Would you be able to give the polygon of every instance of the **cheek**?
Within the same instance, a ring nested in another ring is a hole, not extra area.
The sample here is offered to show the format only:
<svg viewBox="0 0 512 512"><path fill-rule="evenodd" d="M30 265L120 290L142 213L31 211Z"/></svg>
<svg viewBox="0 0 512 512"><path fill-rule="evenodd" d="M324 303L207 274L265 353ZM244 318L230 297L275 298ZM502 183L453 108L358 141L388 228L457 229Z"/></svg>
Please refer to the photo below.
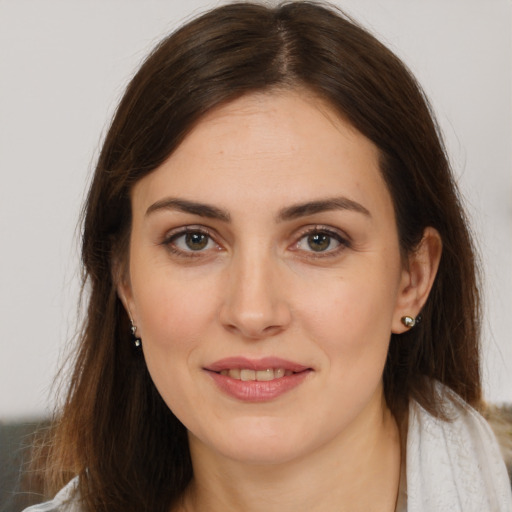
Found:
<svg viewBox="0 0 512 512"><path fill-rule="evenodd" d="M140 333L144 341L163 349L168 345L172 345L176 348L180 345L188 346L197 336L194 334L205 328L213 321L215 309L214 301L215 283L210 279L190 280L187 273L179 270L159 269L154 267L132 277L132 282L137 320L140 325Z"/></svg>
<svg viewBox="0 0 512 512"><path fill-rule="evenodd" d="M185 394L184 390L190 387L190 365L198 358L194 356L201 347L201 340L211 331L215 317L215 302L212 298L216 284L210 279L191 280L189 275L179 269L173 270L152 265L135 266L131 278L138 333L141 337L144 355L148 369L157 388L168 405L179 408Z"/></svg>
<svg viewBox="0 0 512 512"><path fill-rule="evenodd" d="M371 271L367 265L364 272L338 276L324 283L324 286L314 288L314 293L298 292L298 296L307 298L300 304L303 326L326 353L331 363L343 368L345 372L362 372L383 366L386 356L391 333L391 327L396 299L396 272L391 272L387 279L382 272Z"/></svg>
<svg viewBox="0 0 512 512"><path fill-rule="evenodd" d="M144 279L134 280L133 284L136 300L137 313L144 356L148 370L157 389L169 408L181 419L186 422L190 411L190 390L194 388L194 382L197 358L200 353L205 334L211 332L212 322L215 317L211 291L208 282L191 284L189 279L180 279L178 274L169 276L156 272L154 276L145 274Z"/></svg>

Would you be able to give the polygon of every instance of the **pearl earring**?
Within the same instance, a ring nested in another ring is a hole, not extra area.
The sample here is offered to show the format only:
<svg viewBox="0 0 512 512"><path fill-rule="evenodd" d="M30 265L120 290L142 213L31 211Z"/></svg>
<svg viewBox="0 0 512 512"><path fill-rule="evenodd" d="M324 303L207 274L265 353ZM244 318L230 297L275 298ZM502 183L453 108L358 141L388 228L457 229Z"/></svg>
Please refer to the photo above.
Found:
<svg viewBox="0 0 512 512"><path fill-rule="evenodd" d="M142 343L140 338L136 335L137 328L133 322L132 320L131 327L131 331L133 338L133 343L135 347L136 348L140 348Z"/></svg>
<svg viewBox="0 0 512 512"><path fill-rule="evenodd" d="M401 319L402 324L409 329L415 326L417 322L417 320L415 317L409 316L403 316Z"/></svg>

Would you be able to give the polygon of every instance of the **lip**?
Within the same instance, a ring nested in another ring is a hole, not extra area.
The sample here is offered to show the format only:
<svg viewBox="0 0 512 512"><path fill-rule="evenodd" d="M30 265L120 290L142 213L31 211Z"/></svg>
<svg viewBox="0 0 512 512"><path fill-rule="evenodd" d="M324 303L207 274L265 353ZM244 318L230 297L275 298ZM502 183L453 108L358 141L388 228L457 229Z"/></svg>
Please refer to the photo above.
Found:
<svg viewBox="0 0 512 512"><path fill-rule="evenodd" d="M231 397L244 402L264 402L274 400L297 387L313 372L312 368L284 359L273 357L267 357L259 359L250 359L243 357L231 357L216 361L203 368L222 392ZM292 375L285 376L269 381L243 381L218 373L224 370L235 369L233 368L248 369L258 371L270 368L280 368L294 372Z"/></svg>
<svg viewBox="0 0 512 512"><path fill-rule="evenodd" d="M310 369L311 368L295 362L276 357L266 357L258 359L251 359L244 357L228 357L230 358L225 358L208 365L205 369L214 372L218 372L235 368L241 368L259 371L265 370L269 368L282 368L297 373Z"/></svg>

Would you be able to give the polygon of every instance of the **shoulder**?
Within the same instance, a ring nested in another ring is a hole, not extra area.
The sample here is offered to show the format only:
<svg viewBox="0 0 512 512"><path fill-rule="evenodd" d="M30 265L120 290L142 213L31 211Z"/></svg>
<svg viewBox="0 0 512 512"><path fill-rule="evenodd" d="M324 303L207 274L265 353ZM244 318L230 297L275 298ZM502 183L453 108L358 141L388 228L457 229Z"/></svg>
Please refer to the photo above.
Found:
<svg viewBox="0 0 512 512"><path fill-rule="evenodd" d="M438 384L437 389L440 400L450 420L446 421L432 416L415 401L410 404L406 462L408 502L413 510L448 510L465 512L487 510L499 512L512 512L512 496L509 478L496 438L486 420L476 411L445 386Z"/></svg>
<svg viewBox="0 0 512 512"><path fill-rule="evenodd" d="M64 488L60 490L53 500L47 502L32 506L24 510L23 512L82 512L82 508L78 505L76 494L78 481L76 477L68 483Z"/></svg>

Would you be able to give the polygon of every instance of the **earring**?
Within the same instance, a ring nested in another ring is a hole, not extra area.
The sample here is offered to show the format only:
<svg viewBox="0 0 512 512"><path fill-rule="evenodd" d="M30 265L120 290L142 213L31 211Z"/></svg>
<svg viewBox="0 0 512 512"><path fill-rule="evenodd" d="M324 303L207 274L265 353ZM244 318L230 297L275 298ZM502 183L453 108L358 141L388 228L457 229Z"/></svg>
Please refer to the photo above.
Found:
<svg viewBox="0 0 512 512"><path fill-rule="evenodd" d="M135 348L140 348L142 343L140 338L136 336L137 327L135 325L132 320L131 327L131 331L133 338L133 343Z"/></svg>
<svg viewBox="0 0 512 512"><path fill-rule="evenodd" d="M415 326L417 322L417 319L413 317L409 316L403 316L401 319L402 324L409 329Z"/></svg>

